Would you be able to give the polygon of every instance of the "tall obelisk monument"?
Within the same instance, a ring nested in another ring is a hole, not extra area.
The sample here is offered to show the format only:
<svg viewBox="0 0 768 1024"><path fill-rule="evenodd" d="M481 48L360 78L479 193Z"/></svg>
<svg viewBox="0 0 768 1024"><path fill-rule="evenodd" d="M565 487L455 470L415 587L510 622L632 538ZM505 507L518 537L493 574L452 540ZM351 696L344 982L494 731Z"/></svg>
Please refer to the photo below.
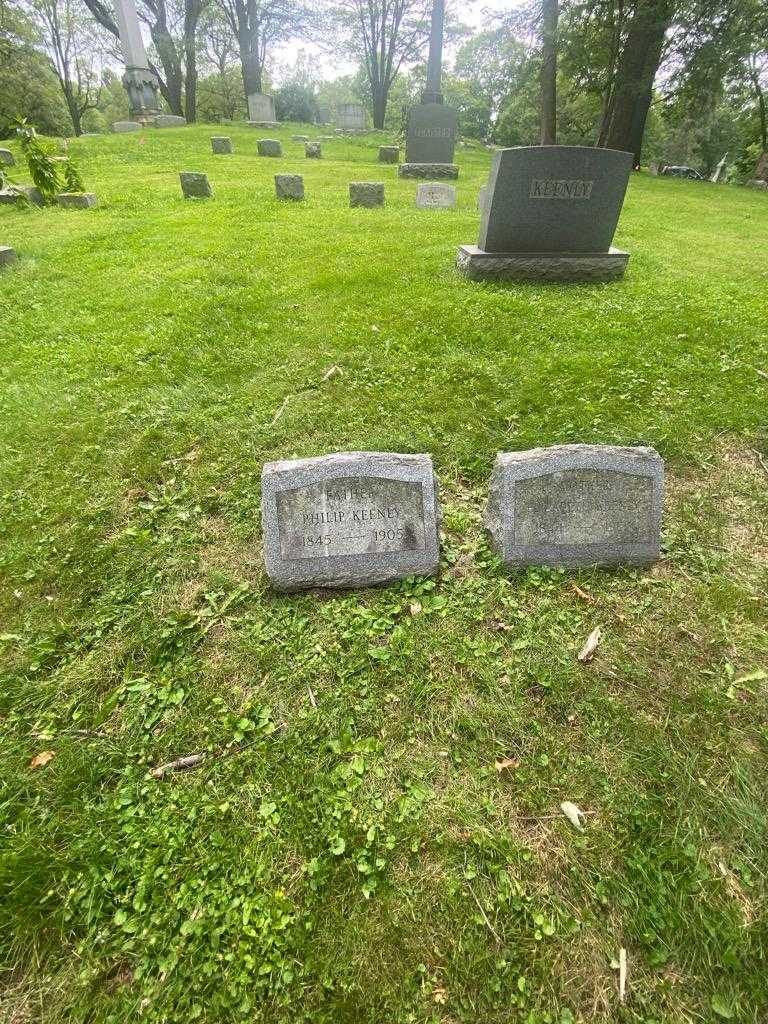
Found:
<svg viewBox="0 0 768 1024"><path fill-rule="evenodd" d="M445 0L433 0L426 84L421 97L421 102L409 109L406 139L406 163L401 165L399 171L400 177L435 178L458 178L458 167L453 163L457 126L457 115L455 110L443 104L441 85Z"/></svg>
<svg viewBox="0 0 768 1024"><path fill-rule="evenodd" d="M138 121L148 121L160 113L162 109L159 97L159 84L156 76L150 69L141 33L137 12L133 0L114 0L116 20L126 67L122 82L128 94L131 118Z"/></svg>

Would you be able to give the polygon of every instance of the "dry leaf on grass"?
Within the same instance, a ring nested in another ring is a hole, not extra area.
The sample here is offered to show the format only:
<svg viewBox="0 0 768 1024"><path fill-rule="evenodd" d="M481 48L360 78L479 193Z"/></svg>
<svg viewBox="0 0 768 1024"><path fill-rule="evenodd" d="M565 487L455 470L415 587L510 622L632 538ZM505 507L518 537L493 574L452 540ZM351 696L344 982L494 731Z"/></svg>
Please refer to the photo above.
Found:
<svg viewBox="0 0 768 1024"><path fill-rule="evenodd" d="M47 764L55 757L55 751L50 750L46 750L33 757L30 763L29 767L33 769L45 766Z"/></svg>
<svg viewBox="0 0 768 1024"><path fill-rule="evenodd" d="M574 583L572 584L572 588L575 594L582 600L590 604L595 603L596 599L590 594L584 590Z"/></svg>
<svg viewBox="0 0 768 1024"><path fill-rule="evenodd" d="M518 758L503 758L495 762L495 768L498 773L511 768L517 768L519 764Z"/></svg>
<svg viewBox="0 0 768 1024"><path fill-rule="evenodd" d="M419 614L422 610L422 604L418 601L413 601L409 606L409 611L411 616L415 616Z"/></svg>
<svg viewBox="0 0 768 1024"><path fill-rule="evenodd" d="M206 758L204 752L184 756L150 770L150 775L156 779L161 779L169 772L189 770L199 765Z"/></svg>
<svg viewBox="0 0 768 1024"><path fill-rule="evenodd" d="M433 992L433 1000L436 1004L443 1005L447 1002L447 993L446 989L442 988L436 988Z"/></svg>
<svg viewBox="0 0 768 1024"><path fill-rule="evenodd" d="M578 662L585 663L591 661L601 641L602 637L601 627L597 626L590 634L578 655Z"/></svg>

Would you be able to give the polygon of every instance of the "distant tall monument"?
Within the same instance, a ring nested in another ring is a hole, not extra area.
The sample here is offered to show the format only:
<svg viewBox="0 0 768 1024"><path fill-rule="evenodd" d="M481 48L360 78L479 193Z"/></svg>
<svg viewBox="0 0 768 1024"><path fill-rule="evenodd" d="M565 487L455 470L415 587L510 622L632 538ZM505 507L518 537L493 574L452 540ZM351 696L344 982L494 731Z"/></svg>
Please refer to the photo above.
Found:
<svg viewBox="0 0 768 1024"><path fill-rule="evenodd" d="M137 12L133 0L115 0L115 14L126 67L122 82L128 94L131 118L138 121L149 121L162 112L159 94L159 85L156 75L150 70L140 28Z"/></svg>
<svg viewBox="0 0 768 1024"><path fill-rule="evenodd" d="M458 167L453 163L457 126L457 115L454 109L444 105L441 84L445 0L433 0L426 84L421 97L421 102L409 109L406 137L406 162L400 166L399 173L400 177L433 178L458 178Z"/></svg>

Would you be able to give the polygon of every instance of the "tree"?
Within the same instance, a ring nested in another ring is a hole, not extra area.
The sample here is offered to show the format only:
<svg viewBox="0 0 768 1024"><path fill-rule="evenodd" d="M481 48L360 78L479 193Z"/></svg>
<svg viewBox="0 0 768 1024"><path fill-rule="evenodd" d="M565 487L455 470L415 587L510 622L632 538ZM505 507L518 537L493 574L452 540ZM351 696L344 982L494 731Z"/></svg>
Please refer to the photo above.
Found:
<svg viewBox="0 0 768 1024"><path fill-rule="evenodd" d="M93 28L84 6L77 0L32 0L29 10L40 32L40 37L53 65L72 123L74 134L79 137L83 132L82 121L87 111L97 107L100 99L101 87L97 65L103 58L105 46L100 37L94 38Z"/></svg>
<svg viewBox="0 0 768 1024"><path fill-rule="evenodd" d="M234 119L239 112L245 112L245 99L239 65L237 42L228 21L217 4L210 4L203 13L199 34L201 45L200 59L203 67L209 74L201 81L199 103L204 117L209 120Z"/></svg>
<svg viewBox="0 0 768 1024"><path fill-rule="evenodd" d="M309 17L307 10L298 0L217 0L227 20L237 42L241 65L244 91L246 96L263 91L265 67L269 50L274 44L303 34L306 29Z"/></svg>
<svg viewBox="0 0 768 1024"><path fill-rule="evenodd" d="M380 129L384 127L390 91L398 75L405 65L419 58L429 37L431 4L428 0L335 0L330 9L330 20L339 50L363 66L370 92L374 127Z"/></svg>
<svg viewBox="0 0 768 1024"><path fill-rule="evenodd" d="M557 33L559 10L558 0L542 0L542 52L540 74L540 91L541 145L555 145L557 137Z"/></svg>
<svg viewBox="0 0 768 1024"><path fill-rule="evenodd" d="M62 94L49 60L36 46L39 37L36 27L27 13L18 7L0 3L0 138L8 137L13 131L13 123L20 118L25 118L39 127L44 134L51 135L65 134L69 129L69 118Z"/></svg>

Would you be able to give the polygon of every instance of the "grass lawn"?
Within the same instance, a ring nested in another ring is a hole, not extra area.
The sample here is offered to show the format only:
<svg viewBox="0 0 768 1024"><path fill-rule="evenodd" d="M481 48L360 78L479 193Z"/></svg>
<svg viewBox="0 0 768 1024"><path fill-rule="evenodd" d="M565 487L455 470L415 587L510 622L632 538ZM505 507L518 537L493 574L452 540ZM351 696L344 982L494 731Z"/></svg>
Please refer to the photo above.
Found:
<svg viewBox="0 0 768 1024"><path fill-rule="evenodd" d="M0 243L15 246L21 261L0 276L0 1021L7 1022L269 1022L273 1024L566 1024L576 1022L764 1022L768 1017L768 774L766 589L768 585L768 198L745 190L635 175L615 243L633 253L625 280L605 286L474 285L452 270L457 245L477 240L476 198L491 159L482 148L461 148L458 210L415 210L415 186L375 160L379 136L324 143L324 160L308 161L283 127L284 159L257 158L257 131L233 125L234 156L210 154L211 126L77 140L69 147L101 205L94 211L0 209ZM259 478L263 461L358 449L433 453L444 507L442 576L369 591L279 596L268 589L261 562ZM655 445L668 467L663 560L650 570L504 572L487 547L480 519L495 451L579 441ZM349 210L349 180L385 180L384 210ZM304 173L307 201L279 204L271 180L276 171ZM182 200L178 171L206 170L216 194L211 201ZM152 777L152 767L206 750L197 770ZM581 666L575 656L596 624L605 636L593 662ZM558 811L566 799L589 813L582 834ZM619 950L627 952L626 999L619 1002Z"/></svg>

